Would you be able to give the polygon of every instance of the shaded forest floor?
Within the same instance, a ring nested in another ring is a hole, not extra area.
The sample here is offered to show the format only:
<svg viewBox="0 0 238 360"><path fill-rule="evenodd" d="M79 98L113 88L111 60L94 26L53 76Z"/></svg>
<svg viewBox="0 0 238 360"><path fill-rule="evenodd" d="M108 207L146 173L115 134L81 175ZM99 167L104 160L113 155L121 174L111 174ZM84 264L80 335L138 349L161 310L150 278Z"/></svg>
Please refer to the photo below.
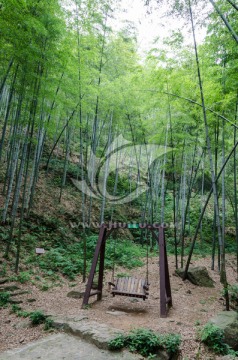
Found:
<svg viewBox="0 0 238 360"><path fill-rule="evenodd" d="M159 318L159 277L158 258L150 258L149 269L149 276L150 286L149 297L146 301L123 297L113 297L108 290L107 282L111 280L111 273L107 272L105 277L103 297L102 301L98 302L92 296L90 306L86 310L81 309L82 299L74 299L66 296L71 290L82 292L86 288L80 276L73 281L69 281L62 277L59 286L53 286L46 291L44 291L32 283L19 284L19 282L10 282L16 284L21 290L25 290L29 292L18 297L23 302L19 305L23 310L30 311L40 310L49 315L78 316L82 314L90 319L101 323L105 323L113 327L127 331L136 328L148 328L163 333L173 332L182 334L181 359L219 359L219 357L208 352L196 339L197 330L202 326L212 317L224 309L223 300L221 296L221 288L218 271L208 271L215 282L215 288L203 288L195 286L187 281L183 282L180 278L174 275L174 258L170 256L169 261L173 302L173 306L170 310L166 319ZM0 351L13 348L50 334L43 330L43 326L32 327L28 319L21 318L11 313L11 306L0 310ZM132 270L117 268L115 273L125 273L135 276L145 278L146 266ZM230 255L227 260L228 280L230 284L235 284L234 258ZM198 258L192 262L192 266L202 265L210 269L210 258Z"/></svg>

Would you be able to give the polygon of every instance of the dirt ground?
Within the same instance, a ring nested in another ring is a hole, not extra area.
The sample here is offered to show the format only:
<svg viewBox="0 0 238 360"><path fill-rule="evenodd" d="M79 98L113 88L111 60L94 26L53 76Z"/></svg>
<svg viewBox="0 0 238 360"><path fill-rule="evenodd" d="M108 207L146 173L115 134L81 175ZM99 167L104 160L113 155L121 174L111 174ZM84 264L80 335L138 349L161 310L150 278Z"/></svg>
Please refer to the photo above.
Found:
<svg viewBox="0 0 238 360"><path fill-rule="evenodd" d="M157 258L151 258L149 266L149 278L150 286L149 297L145 301L138 299L117 296L113 298L108 289L107 283L111 280L111 273L106 273L102 301L96 302L94 296L90 300L90 306L86 310L81 310L82 299L74 299L66 296L71 291L84 291L85 286L79 276L73 283L65 279L61 287L53 287L46 291L40 290L36 285L16 283L22 290L27 289L29 293L18 297L24 301L20 306L26 311L42 310L49 315L87 315L88 319L108 324L113 327L127 331L139 327L148 328L163 333L173 332L180 333L182 337L181 354L180 359L220 359L209 352L196 340L196 334L199 327L204 325L208 320L219 312L224 310L224 304L221 295L221 289L218 270L210 271L210 258L201 258L193 261L191 266L206 266L215 283L215 288L203 288L195 286L188 281L183 281L174 274L175 265L174 258L170 257L169 261L171 286L173 301L173 307L169 310L167 318L160 318L159 313L159 270ZM14 314L10 314L10 308L0 310L0 351L14 348L47 335L42 326L34 327L29 326L29 320L18 317ZM234 268L235 260L230 256L227 261L228 282L233 285L236 281ZM128 273L133 276L145 278L145 266L134 270L117 269L116 273ZM114 311L120 311L124 313L114 313Z"/></svg>

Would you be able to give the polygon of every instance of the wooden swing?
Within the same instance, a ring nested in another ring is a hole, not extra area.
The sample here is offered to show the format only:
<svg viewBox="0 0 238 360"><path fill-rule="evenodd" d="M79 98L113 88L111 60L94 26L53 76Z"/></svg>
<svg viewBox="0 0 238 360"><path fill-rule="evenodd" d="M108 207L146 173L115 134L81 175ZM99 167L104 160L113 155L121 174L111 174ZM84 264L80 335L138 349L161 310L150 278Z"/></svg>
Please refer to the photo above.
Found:
<svg viewBox="0 0 238 360"><path fill-rule="evenodd" d="M114 280L115 268L115 263L116 243L114 243L113 269L112 272L112 281L108 283L111 288L111 286L113 287L110 291L114 298L116 295L129 297L142 298L143 300L147 299L149 294L148 292L149 288L148 273L148 239L147 242L147 259L146 263L147 267L146 272L146 278L144 279L132 277L126 276L128 277L118 277L115 282Z"/></svg>
<svg viewBox="0 0 238 360"><path fill-rule="evenodd" d="M111 282L109 282L109 285L113 286L113 290L112 288L111 293L114 297L116 295L132 297L138 298L142 298L143 300L147 299L147 298L149 287L145 279L139 279L132 277L121 277L117 279L116 284L114 284Z"/></svg>
<svg viewBox="0 0 238 360"><path fill-rule="evenodd" d="M96 247L88 280L85 291L82 306L83 308L88 305L89 299L92 296L97 295L97 300L101 300L102 298L105 253L106 240L114 229L125 228L131 229L136 228L145 228L151 231L153 236L158 242L159 247L160 285L160 317L167 317L167 306L172 307L172 299L169 275L168 264L164 234L164 227L161 225L147 225L143 226L132 224L127 224L123 226L119 223L114 223L113 226L107 226L106 224L102 224L100 228L99 237ZM148 247L147 250L147 272L146 279L139 279L132 277L120 277L114 282L109 283L113 288L111 292L113 296L119 295L145 299L147 299L149 287L148 278ZM99 265L98 280L96 290L93 290L93 282L98 261L99 259ZM154 231L159 230L158 236Z"/></svg>

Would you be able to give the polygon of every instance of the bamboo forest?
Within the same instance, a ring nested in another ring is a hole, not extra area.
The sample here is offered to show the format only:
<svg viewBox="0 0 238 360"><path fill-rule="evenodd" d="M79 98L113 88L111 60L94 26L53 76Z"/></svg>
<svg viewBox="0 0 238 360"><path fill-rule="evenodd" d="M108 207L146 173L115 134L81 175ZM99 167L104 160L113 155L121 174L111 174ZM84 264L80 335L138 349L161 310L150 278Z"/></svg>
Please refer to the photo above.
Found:
<svg viewBox="0 0 238 360"><path fill-rule="evenodd" d="M232 359L238 357L238 176L237 172L238 116L238 0L0 0L0 295L0 359L87 359Z"/></svg>

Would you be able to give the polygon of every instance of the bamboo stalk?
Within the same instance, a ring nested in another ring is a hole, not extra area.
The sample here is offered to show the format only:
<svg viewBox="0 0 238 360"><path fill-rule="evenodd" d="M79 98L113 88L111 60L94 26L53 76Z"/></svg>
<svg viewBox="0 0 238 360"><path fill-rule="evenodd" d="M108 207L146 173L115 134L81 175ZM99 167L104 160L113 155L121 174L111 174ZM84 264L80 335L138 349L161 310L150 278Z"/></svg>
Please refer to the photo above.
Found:
<svg viewBox="0 0 238 360"><path fill-rule="evenodd" d="M209 0L210 2L213 6L225 24L232 36L237 43L238 45L238 37L236 33L231 25L224 15L223 15L216 4L213 0Z"/></svg>
<svg viewBox="0 0 238 360"><path fill-rule="evenodd" d="M221 256L221 267L220 280L224 287L224 291L226 295L226 309L229 310L229 305L228 286L226 274L225 259L225 251L224 244L222 240L221 228L220 225L219 210L218 201L217 188L216 184L215 177L210 141L206 110L201 76L199 59L198 55L196 39L194 25L192 10L191 5L191 1L189 0L189 10L192 28L193 37L194 43L194 47L196 59L198 76L200 92L202 104L203 114L206 136L207 149L209 158L212 181L213 192L215 208L216 222L218 234L218 239ZM185 272L184 277L188 276Z"/></svg>

